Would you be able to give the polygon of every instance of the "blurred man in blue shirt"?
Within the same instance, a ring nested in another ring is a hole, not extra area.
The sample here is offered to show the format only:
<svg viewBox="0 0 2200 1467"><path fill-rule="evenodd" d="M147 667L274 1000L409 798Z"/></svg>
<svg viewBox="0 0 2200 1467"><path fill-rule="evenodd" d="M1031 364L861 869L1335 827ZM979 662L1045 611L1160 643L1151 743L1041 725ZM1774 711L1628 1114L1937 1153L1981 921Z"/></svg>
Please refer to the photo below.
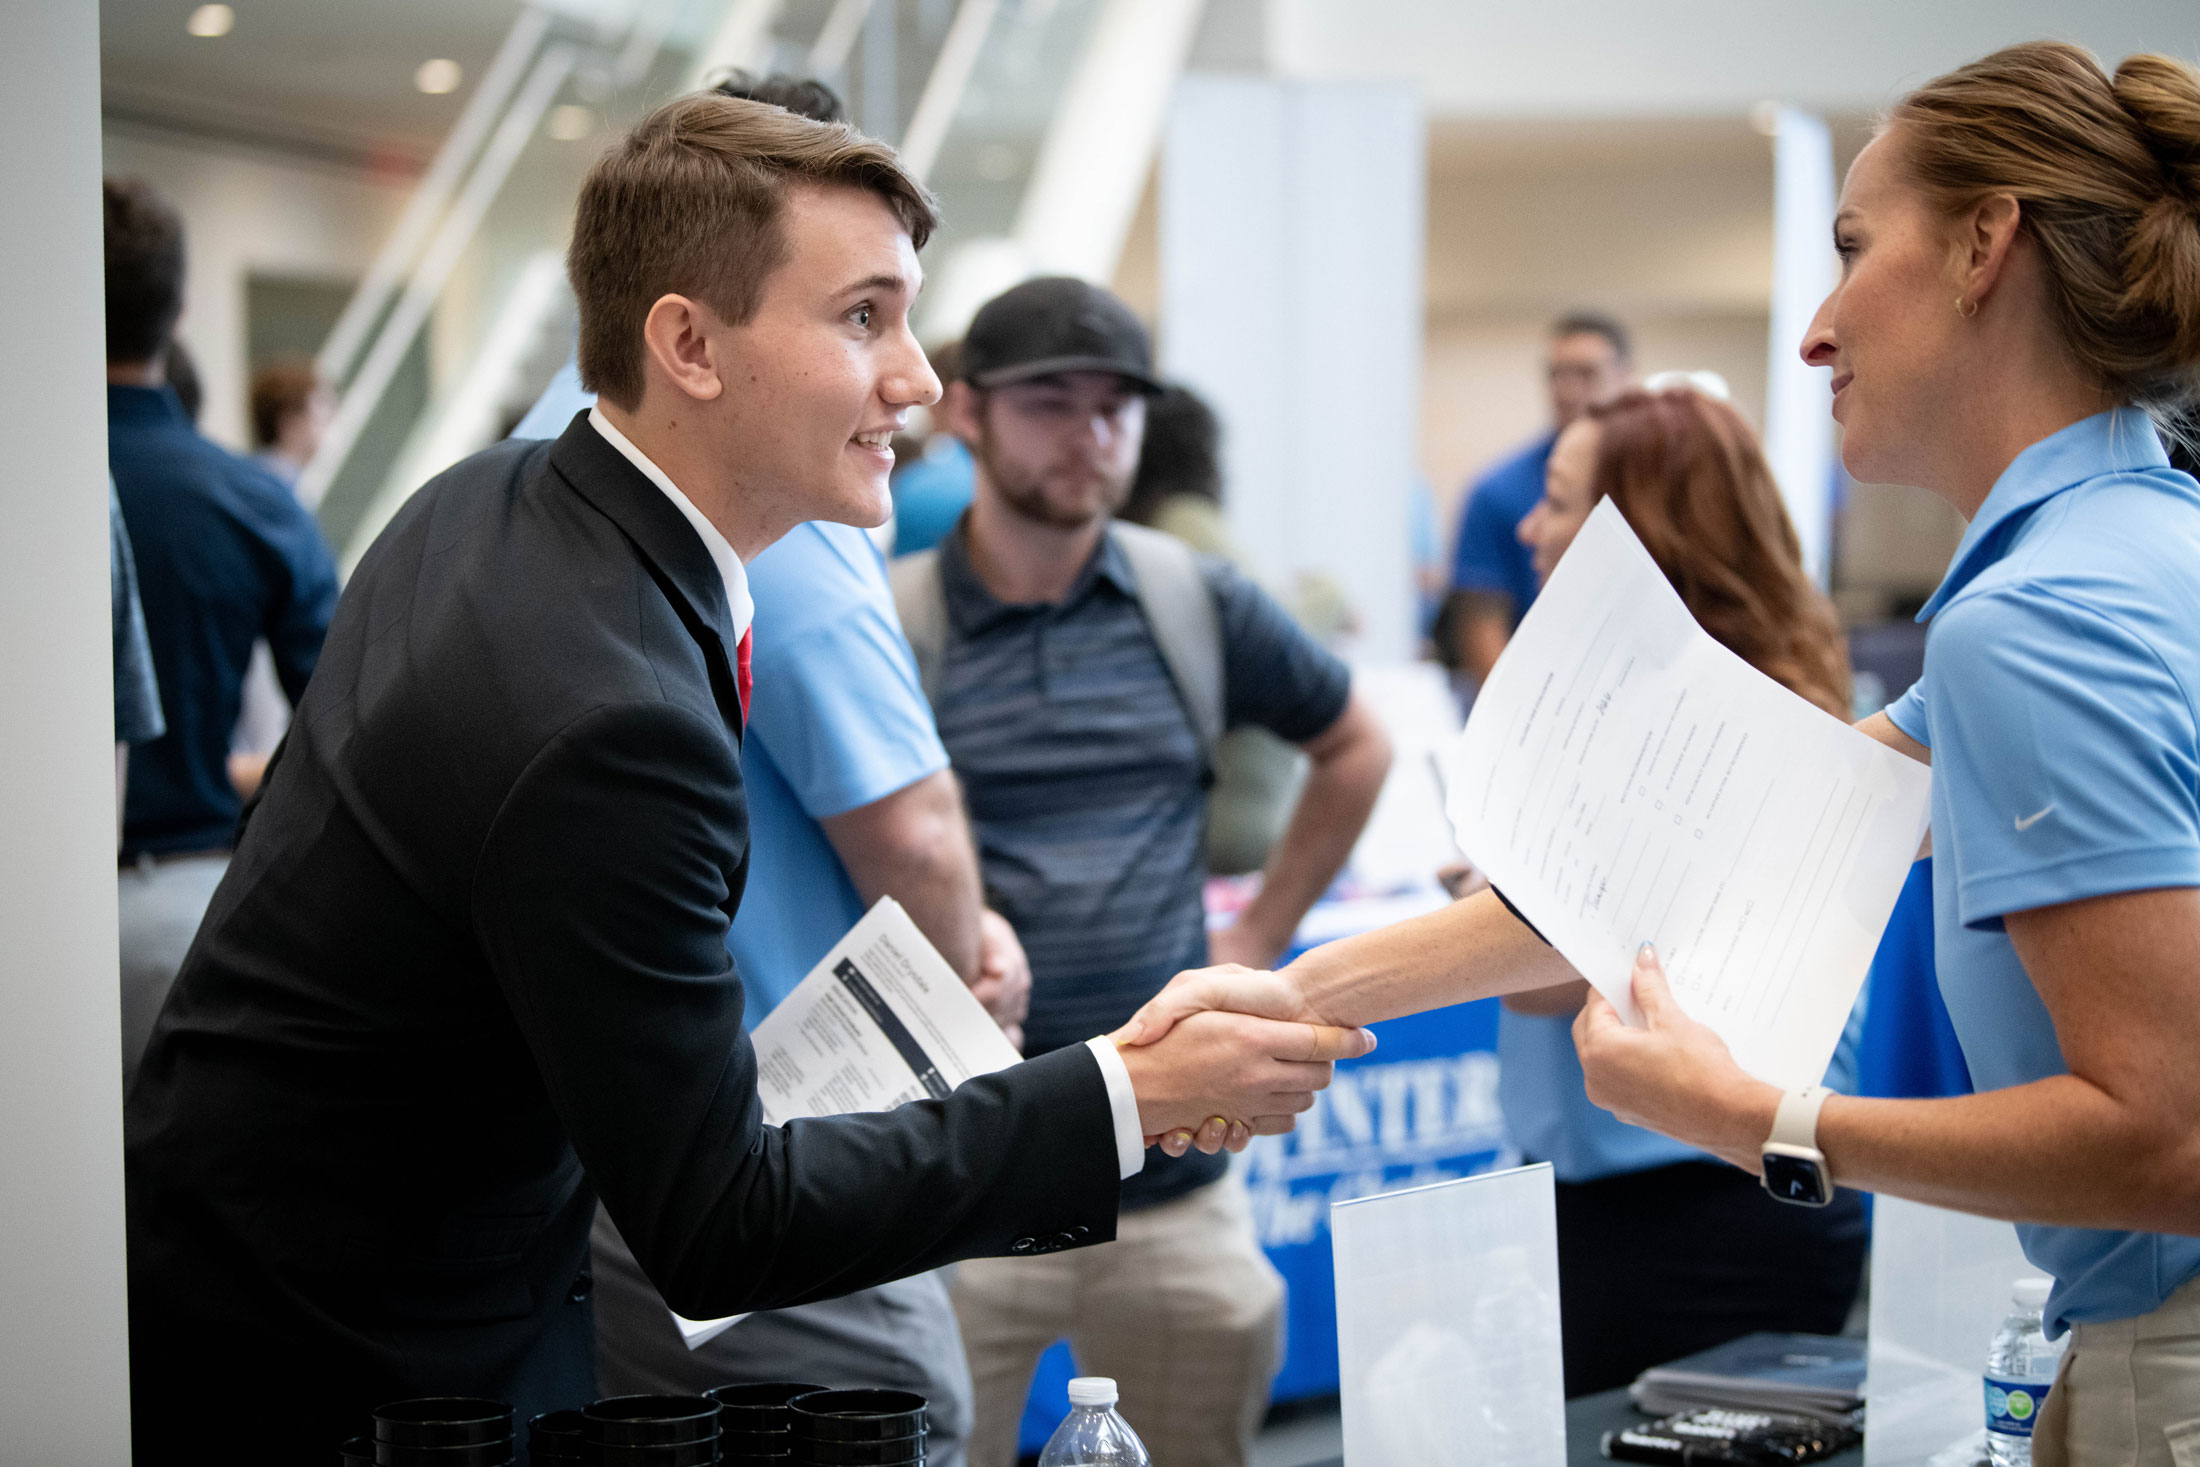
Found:
<svg viewBox="0 0 2200 1467"><path fill-rule="evenodd" d="M165 377L173 330L183 308L184 233L177 211L141 181L109 180L104 186L106 330L110 468L132 550L166 731L133 753L126 797L119 889L124 1072L131 1075L228 859L243 802L228 758L255 641L267 641L284 694L295 703L315 665L337 598L336 566L312 516L267 471L201 437Z"/></svg>
<svg viewBox="0 0 2200 1467"><path fill-rule="evenodd" d="M1529 551L1517 538L1518 525L1543 496L1546 463L1557 434L1592 404L1621 390L1633 379L1631 345L1627 330L1609 316L1577 311L1557 319L1550 330L1546 367L1553 426L1484 474L1464 496L1454 551L1450 598L1436 630L1440 645L1448 643L1446 659L1480 686L1537 592L1537 581Z"/></svg>
<svg viewBox="0 0 2200 1467"><path fill-rule="evenodd" d="M727 940L749 1000L745 1013L751 1028L779 1003L880 895L895 896L1018 1044L1030 976L1012 930L983 907L976 856L960 797L891 602L880 553L863 531L815 521L799 527L745 566L755 610L752 656L754 691L741 751L753 853L744 898ZM971 1415L971 1383L955 1318L939 1276L923 1275L817 1303L754 1315L691 1350L608 1217L599 1212L593 1247L599 1371L605 1393L690 1393L732 1380L792 1380L913 1390L929 1400L928 1459L939 1467L961 1467ZM553 437L593 402L570 364L516 429L514 437Z"/></svg>

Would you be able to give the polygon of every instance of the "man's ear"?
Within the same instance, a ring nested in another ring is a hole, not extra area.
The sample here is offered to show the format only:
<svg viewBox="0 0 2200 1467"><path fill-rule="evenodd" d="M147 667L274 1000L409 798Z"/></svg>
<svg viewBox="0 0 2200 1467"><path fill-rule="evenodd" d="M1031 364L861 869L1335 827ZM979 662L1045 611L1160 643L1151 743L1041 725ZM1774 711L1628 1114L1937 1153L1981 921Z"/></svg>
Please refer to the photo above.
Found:
<svg viewBox="0 0 2200 1467"><path fill-rule="evenodd" d="M680 393L696 401L713 401L725 391L721 368L713 342L713 331L723 325L707 305L676 293L661 296L652 306L643 325L646 360Z"/></svg>
<svg viewBox="0 0 2200 1467"><path fill-rule="evenodd" d="M942 399L934 410L934 418L942 429L969 446L975 446L981 435L982 397L966 380L958 379L944 384Z"/></svg>

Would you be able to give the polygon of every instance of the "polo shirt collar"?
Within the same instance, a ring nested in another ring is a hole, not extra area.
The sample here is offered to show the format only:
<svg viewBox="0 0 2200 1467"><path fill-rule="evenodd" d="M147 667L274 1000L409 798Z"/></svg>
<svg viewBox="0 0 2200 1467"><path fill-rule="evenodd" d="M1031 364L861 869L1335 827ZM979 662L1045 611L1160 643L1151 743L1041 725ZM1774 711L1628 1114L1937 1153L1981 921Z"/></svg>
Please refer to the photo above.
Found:
<svg viewBox="0 0 2200 1467"><path fill-rule="evenodd" d="M1112 533L1103 535L1098 548L1058 603L1011 603L1002 601L989 590L970 564L967 545L969 515L965 513L939 545L941 580L949 614L955 629L966 636L979 634L999 622L1015 616L1074 606L1100 585L1109 585L1126 598L1136 599L1137 583L1129 562Z"/></svg>
<svg viewBox="0 0 2200 1467"><path fill-rule="evenodd" d="M1918 622L1927 621L1972 580L2006 554L2011 536L2000 533L2020 516L2063 491L2100 475L2166 468L2170 463L2150 418L2143 409L2126 406L2095 414L2036 442L2019 453L1996 482L1969 525L1938 588L1915 617Z"/></svg>

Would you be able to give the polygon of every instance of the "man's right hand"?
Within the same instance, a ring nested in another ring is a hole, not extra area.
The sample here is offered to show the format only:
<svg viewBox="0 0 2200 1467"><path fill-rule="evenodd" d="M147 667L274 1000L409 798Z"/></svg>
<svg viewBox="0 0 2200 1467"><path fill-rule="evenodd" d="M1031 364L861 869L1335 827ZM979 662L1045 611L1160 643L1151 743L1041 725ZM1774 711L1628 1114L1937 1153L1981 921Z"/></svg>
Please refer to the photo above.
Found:
<svg viewBox="0 0 2200 1467"><path fill-rule="evenodd" d="M1241 1149L1254 1134L1280 1134L1290 1130L1295 1116L1313 1106L1313 1093L1330 1083L1333 1060L1358 1057L1374 1049L1374 1039L1367 1031L1274 1020L1241 1013L1205 1011L1184 1015L1153 1041L1118 1048L1132 1082L1144 1135L1157 1139L1168 1154L1180 1156L1194 1144L1207 1153L1224 1148Z"/></svg>

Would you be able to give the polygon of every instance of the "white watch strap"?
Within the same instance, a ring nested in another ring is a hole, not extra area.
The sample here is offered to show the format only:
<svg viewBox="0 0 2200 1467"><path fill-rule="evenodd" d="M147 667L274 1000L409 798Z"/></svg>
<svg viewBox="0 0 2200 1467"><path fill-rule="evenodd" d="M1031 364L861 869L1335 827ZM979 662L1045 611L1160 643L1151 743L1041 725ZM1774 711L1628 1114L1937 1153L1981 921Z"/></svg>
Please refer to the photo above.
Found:
<svg viewBox="0 0 2200 1467"><path fill-rule="evenodd" d="M1817 1151L1816 1128L1819 1113L1826 1099L1834 1092L1823 1086L1814 1086L1807 1089L1784 1093L1778 1106L1768 1144L1798 1147Z"/></svg>

